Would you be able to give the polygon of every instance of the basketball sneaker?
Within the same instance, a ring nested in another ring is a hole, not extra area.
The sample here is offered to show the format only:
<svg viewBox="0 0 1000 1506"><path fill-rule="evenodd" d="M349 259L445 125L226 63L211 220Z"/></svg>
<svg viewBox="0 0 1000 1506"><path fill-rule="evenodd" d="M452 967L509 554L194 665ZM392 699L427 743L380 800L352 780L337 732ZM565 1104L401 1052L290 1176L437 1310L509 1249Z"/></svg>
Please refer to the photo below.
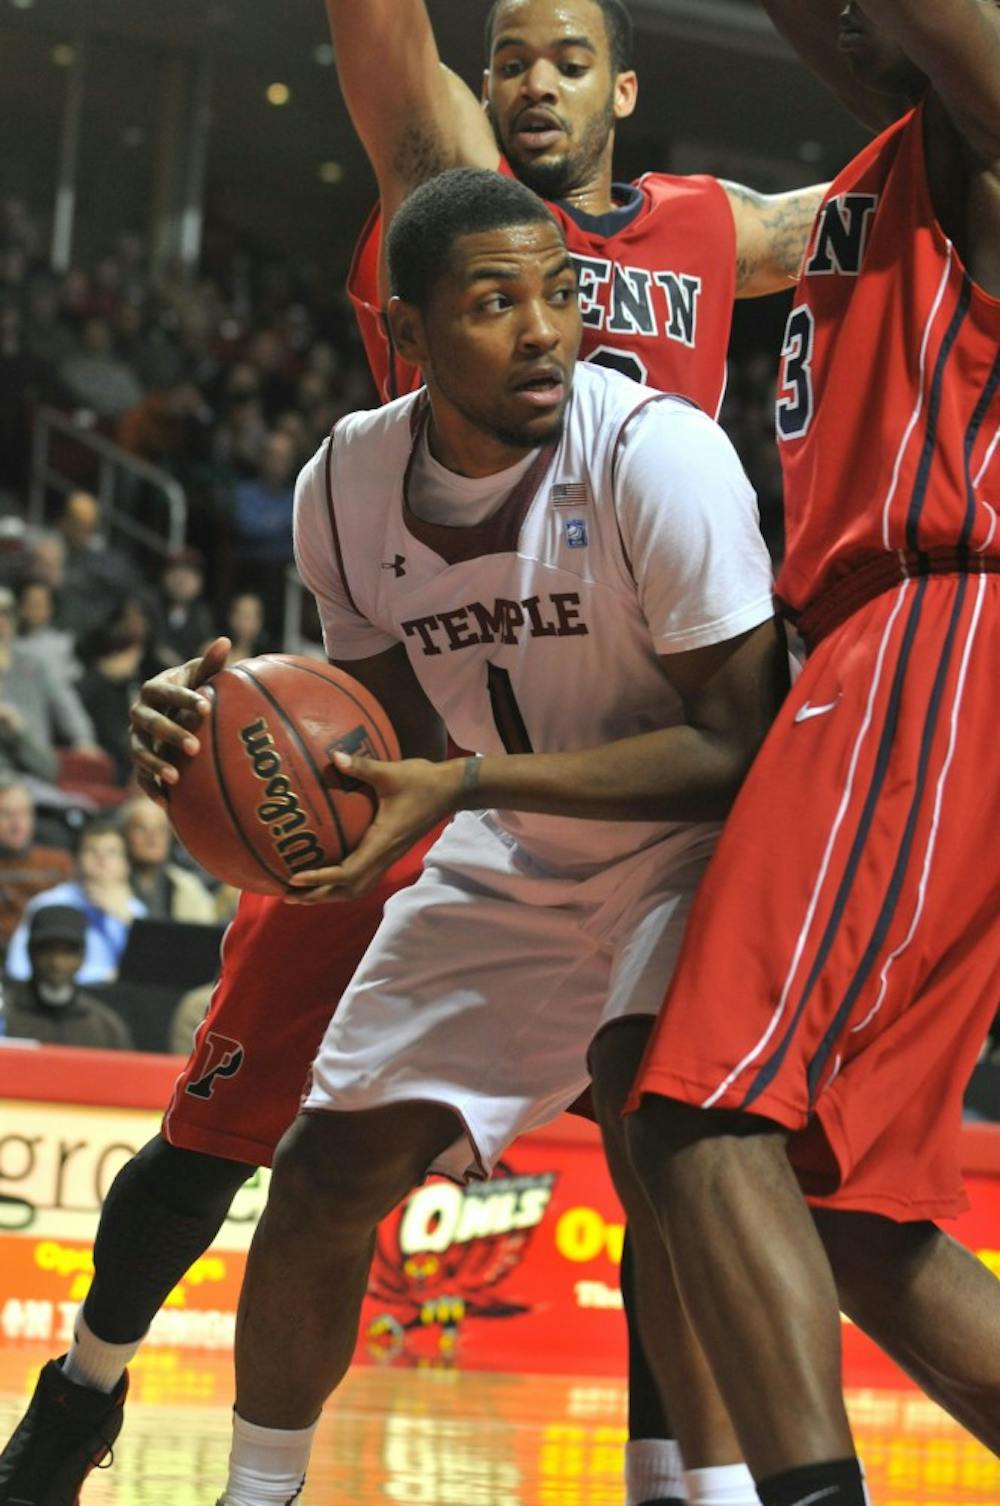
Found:
<svg viewBox="0 0 1000 1506"><path fill-rule="evenodd" d="M127 1373L111 1395L74 1384L64 1376L60 1359L49 1361L42 1369L28 1409L0 1456L0 1506L77 1506L82 1485L92 1469L111 1459L112 1446L121 1430L128 1379Z"/></svg>

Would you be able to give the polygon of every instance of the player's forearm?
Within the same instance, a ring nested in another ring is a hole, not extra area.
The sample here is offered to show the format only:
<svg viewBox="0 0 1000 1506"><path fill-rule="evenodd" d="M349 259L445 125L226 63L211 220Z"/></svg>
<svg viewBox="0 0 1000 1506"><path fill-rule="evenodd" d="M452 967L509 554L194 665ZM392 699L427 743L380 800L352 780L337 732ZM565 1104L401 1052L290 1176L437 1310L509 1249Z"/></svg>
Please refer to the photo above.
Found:
<svg viewBox="0 0 1000 1506"><path fill-rule="evenodd" d="M642 821L720 820L727 812L746 773L755 750L742 741L681 724L591 749L565 753L488 756L467 761L461 769L455 809L493 808L597 820ZM458 760L454 777L459 778Z"/></svg>

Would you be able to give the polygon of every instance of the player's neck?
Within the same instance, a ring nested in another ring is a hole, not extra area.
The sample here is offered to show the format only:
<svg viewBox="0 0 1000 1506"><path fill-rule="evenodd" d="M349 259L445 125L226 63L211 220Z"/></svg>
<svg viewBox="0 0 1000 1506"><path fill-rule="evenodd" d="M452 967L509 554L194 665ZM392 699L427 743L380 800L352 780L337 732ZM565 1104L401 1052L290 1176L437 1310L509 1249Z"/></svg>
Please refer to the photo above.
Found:
<svg viewBox="0 0 1000 1506"><path fill-rule="evenodd" d="M595 217L610 213L615 207L612 190L613 176L611 152L607 151L587 178L560 197L560 202L579 212Z"/></svg>
<svg viewBox="0 0 1000 1506"><path fill-rule="evenodd" d="M514 467L531 452L534 446L514 447L475 427L459 415L432 412L428 422L427 437L430 454L437 463L457 475L473 479L484 478Z"/></svg>

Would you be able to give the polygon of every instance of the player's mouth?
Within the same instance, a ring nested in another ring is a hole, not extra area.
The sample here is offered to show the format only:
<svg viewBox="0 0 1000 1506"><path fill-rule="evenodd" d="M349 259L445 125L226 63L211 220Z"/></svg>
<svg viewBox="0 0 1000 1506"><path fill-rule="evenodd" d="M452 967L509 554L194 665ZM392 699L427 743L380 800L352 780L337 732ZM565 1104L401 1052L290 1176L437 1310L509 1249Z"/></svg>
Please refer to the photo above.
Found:
<svg viewBox="0 0 1000 1506"><path fill-rule="evenodd" d="M548 111L536 107L532 107L520 113L514 125L513 136L515 141L529 152L542 153L553 148L566 133L565 128L558 118Z"/></svg>
<svg viewBox="0 0 1000 1506"><path fill-rule="evenodd" d="M565 375L560 368L548 367L536 371L514 384L514 391L517 396L535 407L546 408L558 406L564 401L567 388Z"/></svg>
<svg viewBox="0 0 1000 1506"><path fill-rule="evenodd" d="M866 45L868 38L863 19L854 5L846 5L839 14L837 28L837 46L844 51L851 51Z"/></svg>

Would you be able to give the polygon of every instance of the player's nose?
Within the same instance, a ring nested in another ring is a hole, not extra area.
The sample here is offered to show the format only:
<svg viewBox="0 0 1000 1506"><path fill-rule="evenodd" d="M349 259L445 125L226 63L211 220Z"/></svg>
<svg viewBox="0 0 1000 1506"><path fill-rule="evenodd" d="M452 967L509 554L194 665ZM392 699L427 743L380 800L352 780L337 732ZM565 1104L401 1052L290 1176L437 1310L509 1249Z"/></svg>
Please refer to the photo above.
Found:
<svg viewBox="0 0 1000 1506"><path fill-rule="evenodd" d="M538 58L524 71L521 78L521 90L523 97L534 102L556 99L559 74L552 63L543 58Z"/></svg>
<svg viewBox="0 0 1000 1506"><path fill-rule="evenodd" d="M549 351L559 343L561 331L546 300L541 298L525 303L519 331L519 342L522 349Z"/></svg>

